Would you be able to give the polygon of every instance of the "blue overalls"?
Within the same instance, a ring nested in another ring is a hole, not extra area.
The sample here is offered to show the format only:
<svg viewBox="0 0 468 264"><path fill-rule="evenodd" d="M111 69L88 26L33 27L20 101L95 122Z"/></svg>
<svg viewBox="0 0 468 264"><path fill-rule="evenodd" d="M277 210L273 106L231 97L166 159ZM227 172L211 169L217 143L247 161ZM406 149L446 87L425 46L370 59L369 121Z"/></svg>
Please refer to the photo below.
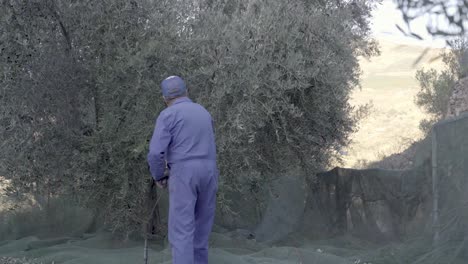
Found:
<svg viewBox="0 0 468 264"><path fill-rule="evenodd" d="M150 150L148 156L148 161L152 177L157 181L163 178L166 161L170 170L170 174L168 186L169 192L169 241L171 245L174 264L208 264L208 242L214 219L219 172L217 167L215 138L212 119L207 110L200 105L192 102L188 97L182 97L175 100L169 107L162 111L157 119L155 129L150 144Z"/></svg>

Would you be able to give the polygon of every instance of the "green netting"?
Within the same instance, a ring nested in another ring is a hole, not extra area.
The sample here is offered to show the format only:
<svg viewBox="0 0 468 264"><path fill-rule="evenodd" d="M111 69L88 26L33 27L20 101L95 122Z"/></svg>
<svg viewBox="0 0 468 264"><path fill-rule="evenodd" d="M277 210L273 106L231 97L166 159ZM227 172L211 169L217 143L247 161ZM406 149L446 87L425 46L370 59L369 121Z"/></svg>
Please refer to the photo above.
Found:
<svg viewBox="0 0 468 264"><path fill-rule="evenodd" d="M304 178L297 175L291 176L282 177L276 180L271 184L269 200L267 208L260 223L257 227L254 232L256 240L267 243L271 243L279 241L292 232L296 230L303 216L307 199L307 188Z"/></svg>
<svg viewBox="0 0 468 264"><path fill-rule="evenodd" d="M434 127L435 134L433 134L433 165L435 176L435 180L434 193L437 194L435 198L438 202L438 207L434 212L439 218L436 222L434 228L440 231L440 243L444 243L451 240L466 240L468 235L468 115L464 115L455 119L442 122L438 124Z"/></svg>
<svg viewBox="0 0 468 264"><path fill-rule="evenodd" d="M311 241L301 240L301 246L284 245L280 246L267 246L252 240L233 237L232 233L213 233L211 240L210 263L228 264L273 263L295 264L302 263L347 264L361 260L361 255L368 254L359 242L346 238L324 241ZM76 263L84 264L123 263L143 263L143 242L129 242L125 243L111 242L109 235L103 233L80 239L69 239L60 244L52 245L49 240L40 240L34 237L29 237L10 242L0 247L0 256L13 256L17 258L24 258L33 259L39 263ZM158 244L151 244L149 254L150 263L170 263L171 258L169 248Z"/></svg>

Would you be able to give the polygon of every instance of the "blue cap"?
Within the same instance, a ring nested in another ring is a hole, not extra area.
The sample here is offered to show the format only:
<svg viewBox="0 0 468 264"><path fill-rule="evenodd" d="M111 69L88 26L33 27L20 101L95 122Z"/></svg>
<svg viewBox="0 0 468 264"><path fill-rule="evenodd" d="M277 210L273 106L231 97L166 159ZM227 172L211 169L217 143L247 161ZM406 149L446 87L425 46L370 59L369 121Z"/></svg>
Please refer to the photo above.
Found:
<svg viewBox="0 0 468 264"><path fill-rule="evenodd" d="M162 81L161 85L162 91L163 96L168 99L173 98L179 97L185 94L186 92L186 87L185 83L181 77L177 76L171 76Z"/></svg>

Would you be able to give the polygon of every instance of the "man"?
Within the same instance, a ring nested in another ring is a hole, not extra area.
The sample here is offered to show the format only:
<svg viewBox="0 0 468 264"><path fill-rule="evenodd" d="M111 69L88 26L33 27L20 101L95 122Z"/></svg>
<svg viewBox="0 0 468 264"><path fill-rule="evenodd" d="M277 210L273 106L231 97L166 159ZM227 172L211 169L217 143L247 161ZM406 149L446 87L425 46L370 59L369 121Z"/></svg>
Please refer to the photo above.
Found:
<svg viewBox="0 0 468 264"><path fill-rule="evenodd" d="M216 158L216 149L212 117L202 106L193 102L188 98L186 86L183 80L177 76L170 76L161 83L163 98L167 106L160 114L156 122L154 133L150 142L148 161L152 176L160 188L169 187L169 219L168 227L169 239L172 249L173 264L208 264L208 239L213 225L218 184L218 173ZM166 163L170 171L169 176L165 176Z"/></svg>

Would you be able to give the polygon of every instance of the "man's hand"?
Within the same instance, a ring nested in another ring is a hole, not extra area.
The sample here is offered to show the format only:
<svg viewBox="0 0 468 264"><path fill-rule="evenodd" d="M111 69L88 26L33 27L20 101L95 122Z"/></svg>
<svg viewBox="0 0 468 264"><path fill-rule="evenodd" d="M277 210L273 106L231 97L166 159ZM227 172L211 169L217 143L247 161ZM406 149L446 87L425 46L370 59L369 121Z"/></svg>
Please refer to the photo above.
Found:
<svg viewBox="0 0 468 264"><path fill-rule="evenodd" d="M163 189L167 188L168 180L168 178L163 178L162 180L156 181L156 185L161 189Z"/></svg>
<svg viewBox="0 0 468 264"><path fill-rule="evenodd" d="M169 171L166 167L166 170L164 172L164 176L161 180L157 181L156 180L156 184L159 188L163 189L167 188L169 175Z"/></svg>

